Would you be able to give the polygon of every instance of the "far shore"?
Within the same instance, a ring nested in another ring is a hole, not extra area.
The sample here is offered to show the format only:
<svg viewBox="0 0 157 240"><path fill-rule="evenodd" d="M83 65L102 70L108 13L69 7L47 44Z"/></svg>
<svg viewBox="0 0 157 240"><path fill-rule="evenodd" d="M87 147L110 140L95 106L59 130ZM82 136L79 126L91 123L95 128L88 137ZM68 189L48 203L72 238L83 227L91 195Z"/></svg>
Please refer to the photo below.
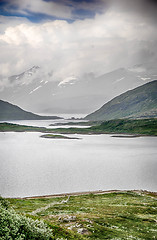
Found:
<svg viewBox="0 0 157 240"><path fill-rule="evenodd" d="M77 192L67 193L63 193L47 195L37 196L21 197L11 197L7 199L37 199L52 198L61 197L70 196L74 196L87 195L92 194L97 195L101 194L116 193L133 192L141 194L143 193L144 194L151 194L153 196L157 196L157 192L154 192L146 190L94 190L96 191L91 191Z"/></svg>
<svg viewBox="0 0 157 240"><path fill-rule="evenodd" d="M22 125L3 122L4 123L0 123L0 132L39 132L44 133L47 135L41 137L50 138L64 138L68 139L68 137L66 136L60 136L63 134L72 134L91 135L108 134L112 134L113 136L111 137L120 137L131 138L143 136L157 136L157 119L132 120L125 119L116 119L118 120L114 120L106 121L98 125L94 125L90 127L86 128L77 128L73 127L69 128L52 128L54 129L43 127L38 127Z"/></svg>

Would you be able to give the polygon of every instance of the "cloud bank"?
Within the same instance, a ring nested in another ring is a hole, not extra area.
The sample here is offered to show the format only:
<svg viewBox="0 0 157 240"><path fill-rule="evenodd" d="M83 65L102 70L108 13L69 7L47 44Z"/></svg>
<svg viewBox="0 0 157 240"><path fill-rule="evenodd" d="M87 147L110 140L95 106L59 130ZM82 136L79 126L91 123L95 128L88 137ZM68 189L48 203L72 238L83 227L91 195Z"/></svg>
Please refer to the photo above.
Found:
<svg viewBox="0 0 157 240"><path fill-rule="evenodd" d="M13 10L24 15L22 16L0 16L0 50L1 54L0 63L0 75L4 77L20 73L36 64L47 71L53 71L53 76L52 81L59 81L72 75L79 76L92 71L97 76L120 67L128 67L135 64L147 61L157 61L157 37L155 21L156 5L154 1L150 4L146 0L132 1L122 0L118 1L98 1L97 11L92 18L90 17L82 19L74 18L78 13L80 9L86 10L89 5L90 11L94 11L95 1L91 1L90 5L86 1L78 1L77 5L75 1L60 1L56 4L55 1L49 1L35 0L30 2L25 0L13 0L6 5L8 11L12 9L13 4L19 7ZM32 12L55 16L56 20L43 20L37 23L31 21L26 16ZM2 86L5 80L1 81ZM70 23L69 19L74 19ZM65 20L59 19L64 17ZM141 10L140 6L143 6Z"/></svg>

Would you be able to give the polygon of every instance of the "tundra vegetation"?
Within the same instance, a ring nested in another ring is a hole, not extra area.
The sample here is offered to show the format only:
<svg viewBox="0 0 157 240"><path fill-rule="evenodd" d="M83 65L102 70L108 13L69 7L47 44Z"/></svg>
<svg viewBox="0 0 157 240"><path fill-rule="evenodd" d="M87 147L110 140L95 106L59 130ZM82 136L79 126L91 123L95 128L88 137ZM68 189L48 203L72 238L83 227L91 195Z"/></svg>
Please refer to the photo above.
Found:
<svg viewBox="0 0 157 240"><path fill-rule="evenodd" d="M76 195L57 197L14 199L7 199L7 205L5 200L1 198L1 203L0 207L1 211L0 217L1 237L2 237L2 232L6 238L2 238L0 239L69 239L67 240L76 239L136 239L147 240L156 239L157 227L157 195L153 193L141 191L113 191L113 192L97 194Z"/></svg>

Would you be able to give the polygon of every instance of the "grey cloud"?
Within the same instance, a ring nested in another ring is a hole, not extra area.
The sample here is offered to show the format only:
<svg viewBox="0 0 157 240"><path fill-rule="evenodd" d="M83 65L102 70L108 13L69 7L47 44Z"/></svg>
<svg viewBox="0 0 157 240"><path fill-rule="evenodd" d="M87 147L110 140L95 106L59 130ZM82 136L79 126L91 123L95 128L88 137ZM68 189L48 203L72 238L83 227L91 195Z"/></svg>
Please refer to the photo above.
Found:
<svg viewBox="0 0 157 240"><path fill-rule="evenodd" d="M157 17L157 1L155 0L121 0L117 1L115 0L111 0L110 5L111 6L116 7L118 10L132 13L133 15L136 14L141 15L145 20L146 21L152 21L152 23L155 23L157 20L156 15Z"/></svg>
<svg viewBox="0 0 157 240"><path fill-rule="evenodd" d="M7 76L17 74L30 68L34 65L38 65L46 69L47 73L53 71L53 76L52 80L56 80L60 81L72 75L80 76L89 72L99 75L120 67L125 67L146 61L156 61L157 55L156 41L157 37L156 28L149 17L145 17L144 11L139 8L143 1L125 1L125 6L122 0L116 1L111 0L109 5L104 5L104 14L97 14L94 19L90 19L78 20L72 23L60 20L38 24L34 24L20 18L12 22L9 17L5 17L5 24L3 20L1 25L4 31L0 33L0 50L1 54L0 65L0 75ZM148 2L144 1L144 9L146 9ZM95 1L89 6L94 7ZM83 3L85 8L88 3ZM99 1L101 6L103 1ZM139 7L136 9L137 3ZM72 1L65 1L70 3ZM152 3L151 8L154 6ZM104 1L105 4L108 2Z"/></svg>

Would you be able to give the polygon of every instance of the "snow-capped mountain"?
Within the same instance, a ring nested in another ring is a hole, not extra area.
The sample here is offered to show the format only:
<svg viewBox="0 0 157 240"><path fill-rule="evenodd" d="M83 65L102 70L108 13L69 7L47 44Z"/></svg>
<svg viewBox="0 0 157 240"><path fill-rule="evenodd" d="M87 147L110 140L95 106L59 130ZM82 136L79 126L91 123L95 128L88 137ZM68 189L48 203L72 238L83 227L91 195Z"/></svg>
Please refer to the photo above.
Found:
<svg viewBox="0 0 157 240"><path fill-rule="evenodd" d="M33 67L18 75L15 75L8 78L8 86L3 89L4 90L0 92L0 98L2 99L18 105L22 107L31 111L39 111L36 108L38 104L40 105L42 97L44 101L46 95L51 95L51 90L52 86L49 85L56 85L57 87L57 83L50 83L53 73L52 71L46 72L43 71L43 69L37 66L33 66Z"/></svg>
<svg viewBox="0 0 157 240"><path fill-rule="evenodd" d="M16 84L18 83L22 85L29 85L36 76L37 78L37 74L39 71L40 67L36 66L33 66L31 69L27 70L24 72L18 75L16 75L9 77L9 81L12 83Z"/></svg>
<svg viewBox="0 0 157 240"><path fill-rule="evenodd" d="M146 63L141 65L136 65L128 69L122 68L116 70L97 77L95 77L93 73L88 73L83 76L77 76L73 75L67 76L59 82L53 80L53 71L44 72L42 68L35 66L28 70L18 75L9 77L10 86L4 89L0 94L0 98L18 105L23 108L36 113L54 114L59 113L82 113L87 114L97 109L114 97L130 89L137 87L153 80L157 79L157 69L150 63Z"/></svg>

